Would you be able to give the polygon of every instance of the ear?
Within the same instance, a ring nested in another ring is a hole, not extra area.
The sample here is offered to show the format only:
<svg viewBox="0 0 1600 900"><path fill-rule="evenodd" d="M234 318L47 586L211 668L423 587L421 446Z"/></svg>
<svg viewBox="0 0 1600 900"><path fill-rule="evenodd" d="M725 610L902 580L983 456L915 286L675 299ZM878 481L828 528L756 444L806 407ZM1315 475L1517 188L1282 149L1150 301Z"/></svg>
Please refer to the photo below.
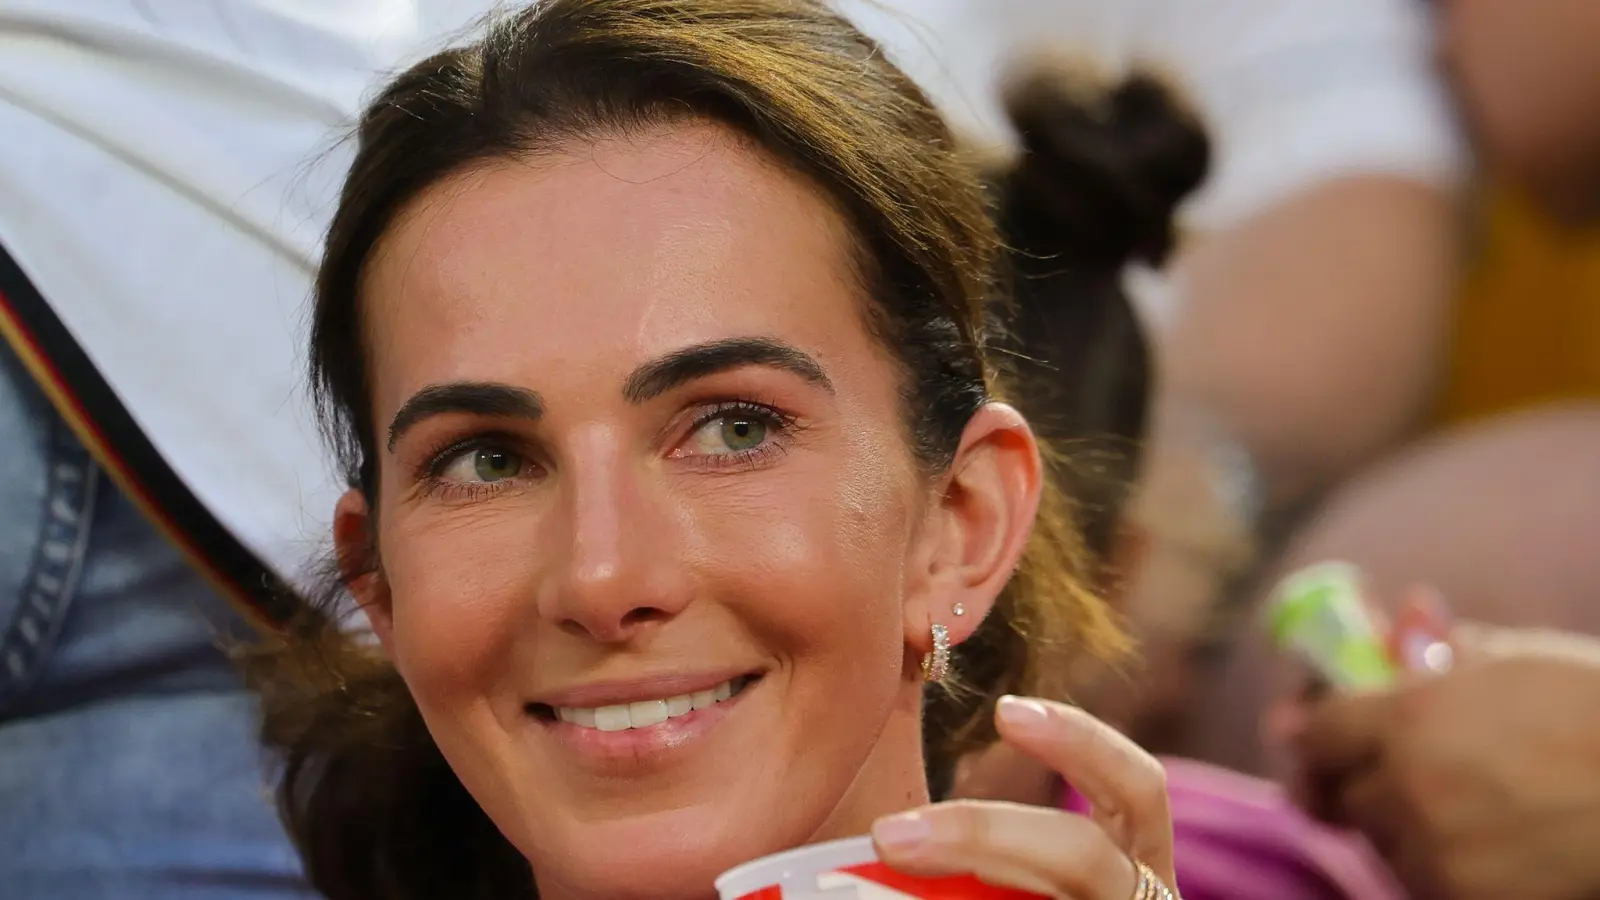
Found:
<svg viewBox="0 0 1600 900"><path fill-rule="evenodd" d="M908 645L925 654L932 649L931 624L944 624L954 645L966 640L978 627L1011 577L1023 553L1038 510L1042 488L1042 470L1038 442L1022 415L1009 405L988 402L968 422L950 468L939 481L916 547L905 611L905 634Z"/></svg>
<svg viewBox="0 0 1600 900"><path fill-rule="evenodd" d="M387 651L392 633L392 608L389 590L378 565L374 538L375 526L368 502L361 491L353 489L346 492L336 504L333 527L336 557L341 580L368 618L375 634Z"/></svg>

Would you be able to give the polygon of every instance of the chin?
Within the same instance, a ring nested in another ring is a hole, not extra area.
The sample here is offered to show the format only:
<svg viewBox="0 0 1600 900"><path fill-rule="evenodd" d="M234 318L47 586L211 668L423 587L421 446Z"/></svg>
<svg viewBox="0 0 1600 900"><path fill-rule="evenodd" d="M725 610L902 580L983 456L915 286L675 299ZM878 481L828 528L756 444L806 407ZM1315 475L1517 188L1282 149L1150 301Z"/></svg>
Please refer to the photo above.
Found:
<svg viewBox="0 0 1600 900"><path fill-rule="evenodd" d="M810 834L778 834L784 830L775 817L752 817L749 809L740 814L719 806L672 810L613 821L578 824L556 842L565 852L540 853L530 861L544 896L554 893L600 900L701 900L715 895L714 880L723 872L743 862L805 843Z"/></svg>
<svg viewBox="0 0 1600 900"><path fill-rule="evenodd" d="M519 751L499 785L515 785L522 802L506 804L487 784L478 797L530 862L543 895L606 900L633 898L701 900L714 895L714 878L735 865L813 840L853 780L838 773L859 770L861 753L840 753L837 747L799 742L786 714L790 707L783 682L742 675L725 680L718 674L704 680L722 685L705 704L664 721L620 731L597 731L589 713L532 709L515 739Z"/></svg>

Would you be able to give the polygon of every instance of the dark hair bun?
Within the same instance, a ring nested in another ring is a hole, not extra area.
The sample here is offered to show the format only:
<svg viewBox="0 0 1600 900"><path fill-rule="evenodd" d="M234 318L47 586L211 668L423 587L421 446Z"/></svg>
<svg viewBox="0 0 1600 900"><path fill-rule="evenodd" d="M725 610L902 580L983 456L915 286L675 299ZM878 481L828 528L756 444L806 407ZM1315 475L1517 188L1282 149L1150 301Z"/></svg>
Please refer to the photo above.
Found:
<svg viewBox="0 0 1600 900"><path fill-rule="evenodd" d="M1005 108L1020 137L1021 155L999 182L1002 216L1012 246L1025 253L1041 252L1069 264L1118 270L1133 260L1159 265L1165 261L1174 243L1174 212L1179 203L1204 180L1210 160L1210 141L1200 121L1156 78L1138 73L1109 89L1097 92L1055 69L1039 68L1014 81L1004 96Z"/></svg>

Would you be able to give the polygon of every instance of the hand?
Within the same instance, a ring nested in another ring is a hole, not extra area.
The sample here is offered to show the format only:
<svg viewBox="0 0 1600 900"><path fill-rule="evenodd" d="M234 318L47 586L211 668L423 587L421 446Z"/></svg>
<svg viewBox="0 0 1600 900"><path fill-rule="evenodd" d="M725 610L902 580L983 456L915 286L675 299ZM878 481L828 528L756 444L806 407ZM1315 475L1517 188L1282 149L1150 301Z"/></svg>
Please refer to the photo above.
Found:
<svg viewBox="0 0 1600 900"><path fill-rule="evenodd" d="M1289 737L1298 762L1303 798L1311 813L1365 832L1415 897L1445 900L1586 900L1600 888L1600 730L1600 644L1588 638L1542 632L1463 628L1455 632L1456 664L1448 674L1411 680L1392 691L1331 699L1306 708Z"/></svg>
<svg viewBox="0 0 1600 900"><path fill-rule="evenodd" d="M998 706L996 720L1002 740L1049 766L1081 792L1094 808L1090 818L1058 810L993 801L958 801L936 804L879 821L873 831L879 854L888 865L910 874L933 877L969 873L988 883L1057 898L1076 900L1133 900L1140 879L1133 860L1143 861L1169 889L1174 883L1172 826L1164 771L1158 761L1115 730L1078 709L1041 700L1007 697Z"/></svg>

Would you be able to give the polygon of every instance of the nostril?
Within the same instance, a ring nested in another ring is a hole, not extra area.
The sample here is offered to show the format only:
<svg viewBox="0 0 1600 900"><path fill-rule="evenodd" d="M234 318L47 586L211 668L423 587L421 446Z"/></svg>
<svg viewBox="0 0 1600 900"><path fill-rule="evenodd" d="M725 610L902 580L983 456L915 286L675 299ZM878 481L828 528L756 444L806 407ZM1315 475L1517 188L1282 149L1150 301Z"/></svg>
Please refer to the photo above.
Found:
<svg viewBox="0 0 1600 900"><path fill-rule="evenodd" d="M640 607L631 610L623 616L621 624L624 629L628 629L642 625L664 621L670 618L670 614L663 610L652 607Z"/></svg>
<svg viewBox="0 0 1600 900"><path fill-rule="evenodd" d="M604 641L626 640L642 627L666 622L672 617L672 613L657 607L634 607L626 612L619 618L612 618L599 609L589 614L566 617L558 625L564 632L577 637L587 637Z"/></svg>

